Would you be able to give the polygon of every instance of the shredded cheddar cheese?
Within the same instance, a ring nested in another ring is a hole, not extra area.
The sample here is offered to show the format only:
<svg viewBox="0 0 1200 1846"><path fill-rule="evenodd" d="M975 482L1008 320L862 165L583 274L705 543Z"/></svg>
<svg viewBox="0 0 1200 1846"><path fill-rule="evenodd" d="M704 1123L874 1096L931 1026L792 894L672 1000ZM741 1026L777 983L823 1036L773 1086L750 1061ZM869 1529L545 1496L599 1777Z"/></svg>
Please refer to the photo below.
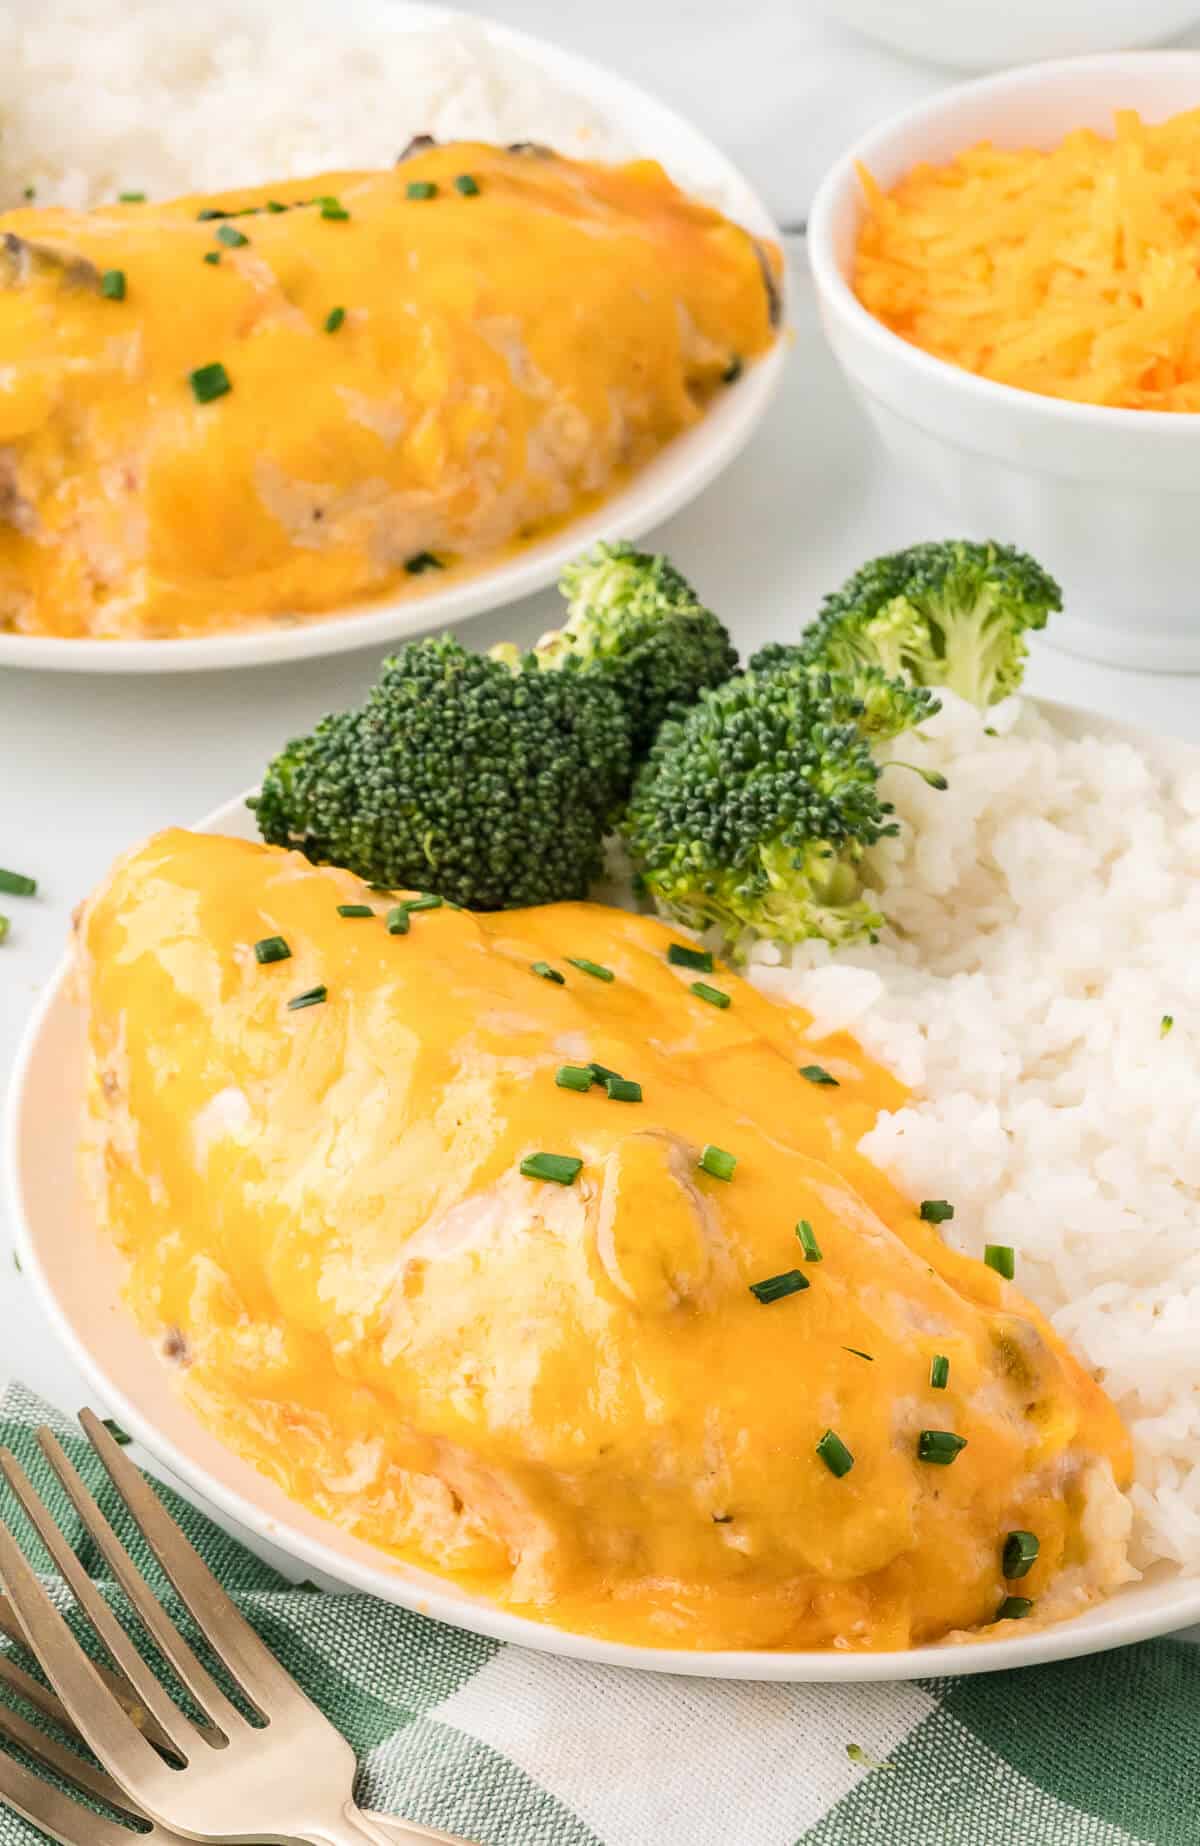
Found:
<svg viewBox="0 0 1200 1846"><path fill-rule="evenodd" d="M1085 129L1073 132L1052 150L1005 150L983 141L942 166L917 164L887 193L860 168L868 212L857 246L854 288L863 305L900 338L985 378L1036 393L1106 406L1181 412L1200 411L1200 115L1200 108L1151 126L1134 111L1117 111L1113 139Z"/></svg>

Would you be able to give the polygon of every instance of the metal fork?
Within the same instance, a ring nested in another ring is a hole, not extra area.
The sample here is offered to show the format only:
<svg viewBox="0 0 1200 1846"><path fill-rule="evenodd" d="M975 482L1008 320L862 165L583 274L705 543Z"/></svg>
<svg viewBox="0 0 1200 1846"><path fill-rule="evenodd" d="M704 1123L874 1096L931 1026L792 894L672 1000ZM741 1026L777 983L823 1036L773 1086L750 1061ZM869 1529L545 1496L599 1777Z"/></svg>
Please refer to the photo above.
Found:
<svg viewBox="0 0 1200 1846"><path fill-rule="evenodd" d="M396 1842L468 1846L467 1841L406 1823L386 1831L356 1805L352 1792L357 1764L350 1746L285 1671L233 1604L130 1460L95 1416L85 1409L80 1423L121 1498L202 1636L258 1717L258 1725L243 1717L182 1636L119 1539L52 1432L39 1430L38 1443L87 1530L155 1645L199 1710L205 1722L197 1725L174 1703L84 1570L14 1454L0 1450L0 1469L137 1704L134 1714L113 1675L93 1664L50 1599L11 1533L0 1524L0 1573L25 1643L49 1679L76 1730L125 1795L118 1805L157 1824L156 1846L182 1837L239 1846L396 1846ZM93 1829L87 1846L108 1846L107 1837ZM126 1846L130 1835L114 1827L113 1838Z"/></svg>

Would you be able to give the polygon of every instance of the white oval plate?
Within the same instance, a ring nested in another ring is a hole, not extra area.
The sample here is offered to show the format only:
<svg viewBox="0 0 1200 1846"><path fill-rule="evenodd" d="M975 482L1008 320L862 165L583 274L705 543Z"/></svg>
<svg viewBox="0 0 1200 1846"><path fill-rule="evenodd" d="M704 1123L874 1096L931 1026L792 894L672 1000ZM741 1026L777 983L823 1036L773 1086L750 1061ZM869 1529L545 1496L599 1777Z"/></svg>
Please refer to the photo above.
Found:
<svg viewBox="0 0 1200 1846"><path fill-rule="evenodd" d="M498 1640L587 1661L711 1678L795 1682L892 1680L1008 1669L1083 1655L1159 1635L1200 1621L1200 1582L1163 1567L1077 1618L1041 1629L1018 1627L1004 1640L882 1653L695 1651L622 1645L521 1618L354 1539L300 1506L219 1442L168 1387L161 1361L122 1300L123 1265L114 1247L99 1235L77 1184L76 1148L81 1110L83 1022L65 961L54 975L29 1026L18 1054L8 1103L4 1162L19 1256L50 1320L99 1400L146 1448L224 1519L329 1579ZM1059 720L1094 734L1132 738L1145 748L1196 753L1067 706L1046 704ZM198 831L257 837L242 799L227 804L200 823Z"/></svg>
<svg viewBox="0 0 1200 1846"><path fill-rule="evenodd" d="M246 667L343 652L442 627L514 601L553 583L566 563L600 537L640 537L689 502L731 462L746 443L776 392L787 356L787 273L783 277L783 327L774 347L719 398L694 427L667 445L626 487L595 510L509 560L424 595L384 601L283 628L261 627L208 637L172 640L103 640L0 634L0 666L105 673L141 673ZM735 166L697 128L636 85L587 60L491 20L436 5L400 4L386 8L388 30L416 31L451 23L482 28L494 43L532 65L574 94L636 152L659 159L678 183L707 198L757 234L778 240L781 234L761 200Z"/></svg>

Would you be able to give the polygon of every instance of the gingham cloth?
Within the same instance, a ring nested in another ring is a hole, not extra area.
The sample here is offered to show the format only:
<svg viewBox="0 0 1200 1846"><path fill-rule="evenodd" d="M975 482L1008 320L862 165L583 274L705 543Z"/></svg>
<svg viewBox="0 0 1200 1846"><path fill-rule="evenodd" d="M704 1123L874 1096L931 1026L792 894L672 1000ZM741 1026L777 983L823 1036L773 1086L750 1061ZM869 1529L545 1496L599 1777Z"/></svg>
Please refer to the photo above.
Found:
<svg viewBox="0 0 1200 1846"><path fill-rule="evenodd" d="M172 1513L264 1638L359 1752L363 1804L453 1831L489 1846L1197 1846L1200 1841L1200 1648L1167 1640L1046 1668L915 1683L843 1687L732 1684L590 1667L484 1640L362 1596L300 1589L248 1552L169 1489L159 1488ZM32 1430L49 1421L149 1575L161 1584L78 1429L17 1384L0 1395L0 1440L17 1452L58 1513L87 1566L117 1607L122 1601L35 1447ZM42 1837L8 1811L0 1811L0 1846L34 1846Z"/></svg>

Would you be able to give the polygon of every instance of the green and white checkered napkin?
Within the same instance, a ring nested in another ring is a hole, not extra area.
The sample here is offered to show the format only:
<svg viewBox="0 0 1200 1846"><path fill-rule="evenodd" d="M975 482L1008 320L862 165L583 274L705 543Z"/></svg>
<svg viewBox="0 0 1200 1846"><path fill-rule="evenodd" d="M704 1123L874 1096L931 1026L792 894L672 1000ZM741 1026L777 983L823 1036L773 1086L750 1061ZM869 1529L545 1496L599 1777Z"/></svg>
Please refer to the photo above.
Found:
<svg viewBox="0 0 1200 1846"><path fill-rule="evenodd" d="M1167 1640L1040 1669L927 1682L843 1687L733 1684L591 1667L499 1645L358 1595L300 1590L252 1555L165 1487L162 1495L192 1541L280 1658L356 1747L363 1766L360 1796L364 1804L466 1835L484 1846L960 1846L1194 1846L1200 1841L1200 1647ZM131 1537L101 1468L73 1425L17 1385L0 1395L0 1437L31 1470L99 1581L105 1570L52 1481L31 1437L38 1422L51 1422L120 1531ZM9 1812L0 1810L0 1846L34 1846L40 1836Z"/></svg>

